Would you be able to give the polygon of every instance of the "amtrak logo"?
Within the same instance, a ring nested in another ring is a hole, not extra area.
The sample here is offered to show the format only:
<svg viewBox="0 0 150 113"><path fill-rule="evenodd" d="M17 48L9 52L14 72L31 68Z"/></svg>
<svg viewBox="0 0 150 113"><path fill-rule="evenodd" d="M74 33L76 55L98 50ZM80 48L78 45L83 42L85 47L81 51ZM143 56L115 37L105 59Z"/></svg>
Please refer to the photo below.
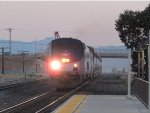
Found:
<svg viewBox="0 0 150 113"><path fill-rule="evenodd" d="M65 50L62 54L64 56L69 56L70 54L71 53L67 53L69 52Z"/></svg>

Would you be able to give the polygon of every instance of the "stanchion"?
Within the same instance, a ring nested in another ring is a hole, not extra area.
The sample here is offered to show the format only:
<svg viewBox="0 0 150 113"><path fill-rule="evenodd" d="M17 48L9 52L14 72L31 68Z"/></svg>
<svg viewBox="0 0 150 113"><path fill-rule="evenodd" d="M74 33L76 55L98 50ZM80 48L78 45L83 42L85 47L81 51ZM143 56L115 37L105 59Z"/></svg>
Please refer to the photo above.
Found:
<svg viewBox="0 0 150 113"><path fill-rule="evenodd" d="M128 49L128 93L127 97L130 98L131 98L131 49Z"/></svg>

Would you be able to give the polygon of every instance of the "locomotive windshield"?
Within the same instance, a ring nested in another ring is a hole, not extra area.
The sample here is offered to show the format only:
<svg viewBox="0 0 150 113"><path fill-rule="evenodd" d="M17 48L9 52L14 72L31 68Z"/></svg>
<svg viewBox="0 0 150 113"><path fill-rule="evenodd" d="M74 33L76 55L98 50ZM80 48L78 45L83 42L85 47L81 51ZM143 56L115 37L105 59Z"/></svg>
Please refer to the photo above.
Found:
<svg viewBox="0 0 150 113"><path fill-rule="evenodd" d="M61 54L66 55L64 54L68 55L67 54L70 56L72 56L76 58L82 58L83 56L84 49L83 44L83 43L76 41L78 40L74 41L75 40L71 41L69 38L68 40L66 39L62 40L60 40L54 41L52 43L52 55L63 55Z"/></svg>
<svg viewBox="0 0 150 113"><path fill-rule="evenodd" d="M77 50L81 49L81 45L79 44L70 44L60 43L56 43L58 44L53 44L52 48L57 50L66 49L70 49Z"/></svg>

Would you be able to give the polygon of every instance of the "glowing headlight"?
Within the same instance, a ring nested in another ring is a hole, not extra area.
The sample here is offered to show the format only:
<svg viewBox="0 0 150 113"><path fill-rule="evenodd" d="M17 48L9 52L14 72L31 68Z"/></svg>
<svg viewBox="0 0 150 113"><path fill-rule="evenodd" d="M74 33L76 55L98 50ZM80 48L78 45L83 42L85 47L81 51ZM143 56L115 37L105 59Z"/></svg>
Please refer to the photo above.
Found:
<svg viewBox="0 0 150 113"><path fill-rule="evenodd" d="M70 60L68 59L66 59L66 62L70 62Z"/></svg>
<svg viewBox="0 0 150 113"><path fill-rule="evenodd" d="M79 66L76 64L74 64L74 67L77 68Z"/></svg>
<svg viewBox="0 0 150 113"><path fill-rule="evenodd" d="M61 62L66 63L66 62L70 62L70 60L65 58L63 58L62 57Z"/></svg>
<svg viewBox="0 0 150 113"><path fill-rule="evenodd" d="M51 67L51 69L55 70L59 70L61 66L61 65L59 61L52 61L50 65Z"/></svg>
<svg viewBox="0 0 150 113"><path fill-rule="evenodd" d="M64 63L66 62L66 59L63 58L61 61Z"/></svg>

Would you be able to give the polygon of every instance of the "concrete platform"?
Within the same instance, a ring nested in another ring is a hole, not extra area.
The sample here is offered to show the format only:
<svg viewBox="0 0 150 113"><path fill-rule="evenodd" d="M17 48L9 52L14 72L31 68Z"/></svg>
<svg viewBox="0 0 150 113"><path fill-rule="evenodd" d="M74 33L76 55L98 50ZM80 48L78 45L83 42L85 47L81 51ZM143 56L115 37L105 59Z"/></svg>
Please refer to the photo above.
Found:
<svg viewBox="0 0 150 113"><path fill-rule="evenodd" d="M52 112L55 113L148 113L148 109L135 97L133 96L130 98L126 97L128 96L116 95L75 95L68 100L62 105Z"/></svg>

